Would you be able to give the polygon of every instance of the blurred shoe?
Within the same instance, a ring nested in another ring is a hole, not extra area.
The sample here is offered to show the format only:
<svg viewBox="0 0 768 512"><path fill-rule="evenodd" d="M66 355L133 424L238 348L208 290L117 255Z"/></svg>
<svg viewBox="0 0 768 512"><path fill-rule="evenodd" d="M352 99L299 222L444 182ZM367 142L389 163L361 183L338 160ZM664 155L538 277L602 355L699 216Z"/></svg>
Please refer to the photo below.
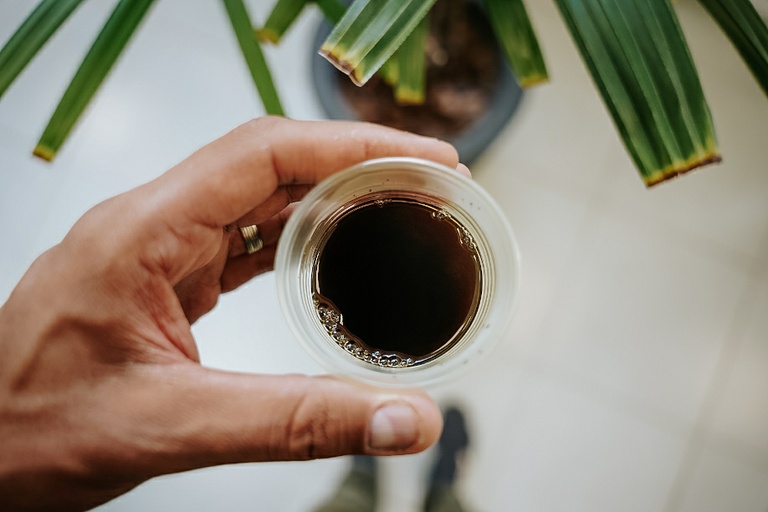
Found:
<svg viewBox="0 0 768 512"><path fill-rule="evenodd" d="M375 458L370 456L354 456L352 467L331 498L317 509L316 512L374 512L378 500L377 477L377 467Z"/></svg>
<svg viewBox="0 0 768 512"><path fill-rule="evenodd" d="M455 479L458 465L469 444L469 438L463 413L457 407L449 407L444 414L444 427L438 443L438 456L430 474L430 482L432 486L439 484L448 486L452 485Z"/></svg>

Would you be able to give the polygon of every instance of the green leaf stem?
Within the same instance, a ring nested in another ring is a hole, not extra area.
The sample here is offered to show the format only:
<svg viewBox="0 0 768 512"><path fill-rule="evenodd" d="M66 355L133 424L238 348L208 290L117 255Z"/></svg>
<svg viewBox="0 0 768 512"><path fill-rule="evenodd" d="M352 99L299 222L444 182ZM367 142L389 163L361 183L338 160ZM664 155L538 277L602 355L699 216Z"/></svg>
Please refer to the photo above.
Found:
<svg viewBox="0 0 768 512"><path fill-rule="evenodd" d="M309 0L277 0L263 27L256 31L257 38L263 42L269 42L273 44L277 44L288 29L298 17Z"/></svg>
<svg viewBox="0 0 768 512"><path fill-rule="evenodd" d="M22 71L74 10L81 4L82 0L42 0L16 31L0 51L0 98Z"/></svg>
<svg viewBox="0 0 768 512"><path fill-rule="evenodd" d="M401 104L423 104L425 100L426 64L426 57L425 44L429 29L429 22L428 17L424 17L399 48L394 55L398 70L394 79L390 78L396 84L394 88L394 96L396 101Z"/></svg>
<svg viewBox="0 0 768 512"><path fill-rule="evenodd" d="M34 150L34 154L46 160L52 160L121 53L130 38L154 0L121 0L116 7L87 54L69 85Z"/></svg>
<svg viewBox="0 0 768 512"><path fill-rule="evenodd" d="M243 0L223 0L225 6L243 55L257 90L267 113L274 115L285 115L265 57L259 44L253 35L253 26Z"/></svg>
<svg viewBox="0 0 768 512"><path fill-rule="evenodd" d="M765 22L749 0L699 0L730 39L748 66L765 93L768 95L768 28Z"/></svg>
<svg viewBox="0 0 768 512"><path fill-rule="evenodd" d="M484 0L488 15L496 35L509 61L517 80L521 87L526 88L548 81L548 74L543 56L534 30L526 10L523 0Z"/></svg>

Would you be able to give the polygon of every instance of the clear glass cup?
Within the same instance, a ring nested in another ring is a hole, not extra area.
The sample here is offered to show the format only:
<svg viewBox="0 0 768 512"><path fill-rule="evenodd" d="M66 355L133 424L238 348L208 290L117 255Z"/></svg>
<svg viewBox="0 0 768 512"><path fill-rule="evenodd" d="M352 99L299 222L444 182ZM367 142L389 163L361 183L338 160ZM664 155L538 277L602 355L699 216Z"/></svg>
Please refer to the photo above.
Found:
<svg viewBox="0 0 768 512"><path fill-rule="evenodd" d="M294 334L306 350L321 366L332 374L348 376L371 383L398 386L428 386L456 376L489 352L493 345L503 339L510 322L519 280L519 250L512 231L503 213L488 193L473 181L442 165L421 159L398 157L366 161L331 176L317 185L299 204L287 223L279 241L275 263L277 289L281 308ZM416 361L400 353L389 354L361 344L355 338L344 335L342 314L318 302L316 291L318 263L325 243L342 217L362 204L393 201L413 201L431 209L436 219L447 217L459 227L459 236L476 254L479 269L478 280L479 291L470 317L446 346L423 361Z"/></svg>

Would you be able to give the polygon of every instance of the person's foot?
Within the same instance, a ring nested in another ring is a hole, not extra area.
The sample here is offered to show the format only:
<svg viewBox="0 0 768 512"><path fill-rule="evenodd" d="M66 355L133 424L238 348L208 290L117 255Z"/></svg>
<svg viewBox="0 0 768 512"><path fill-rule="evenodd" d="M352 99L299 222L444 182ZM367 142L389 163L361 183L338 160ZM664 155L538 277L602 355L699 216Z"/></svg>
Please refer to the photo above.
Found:
<svg viewBox="0 0 768 512"><path fill-rule="evenodd" d="M376 458L372 456L364 455L353 455L353 461L352 470L360 472L370 474L375 480L377 473L377 469Z"/></svg>
<svg viewBox="0 0 768 512"><path fill-rule="evenodd" d="M353 456L352 467L331 498L318 508L314 512L371 512L375 510L378 496L377 481L377 466L375 456Z"/></svg>
<svg viewBox="0 0 768 512"><path fill-rule="evenodd" d="M449 407L444 414L444 428L438 443L439 454L430 474L430 483L433 487L437 484L449 486L454 482L459 461L469 444L469 438L463 413L457 407Z"/></svg>

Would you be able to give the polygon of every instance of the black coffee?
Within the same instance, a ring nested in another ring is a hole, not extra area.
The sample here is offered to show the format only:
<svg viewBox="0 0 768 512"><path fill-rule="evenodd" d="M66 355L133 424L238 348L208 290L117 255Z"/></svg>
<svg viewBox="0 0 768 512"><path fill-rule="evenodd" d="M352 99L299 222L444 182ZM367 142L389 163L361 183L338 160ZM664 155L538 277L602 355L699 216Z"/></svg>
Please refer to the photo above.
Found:
<svg viewBox="0 0 768 512"><path fill-rule="evenodd" d="M474 241L467 230L441 209L414 200L389 198L369 201L344 214L321 245L315 271L315 298L322 321L340 344L361 359L387 366L408 366L424 362L446 351L465 330L475 313L480 295L480 265Z"/></svg>

